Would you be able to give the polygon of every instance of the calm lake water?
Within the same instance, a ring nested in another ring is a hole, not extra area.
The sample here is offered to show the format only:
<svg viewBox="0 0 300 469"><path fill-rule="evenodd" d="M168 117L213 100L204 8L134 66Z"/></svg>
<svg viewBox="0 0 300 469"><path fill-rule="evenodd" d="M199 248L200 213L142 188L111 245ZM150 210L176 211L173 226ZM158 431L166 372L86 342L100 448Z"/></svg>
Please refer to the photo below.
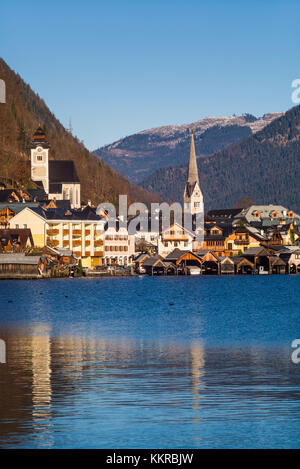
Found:
<svg viewBox="0 0 300 469"><path fill-rule="evenodd" d="M0 364L0 447L9 448L293 448L300 447L300 366L291 362L291 342L300 336L300 276L238 276L223 278L219 277L67 279L36 281L0 281L0 338L7 342L7 364Z"/></svg>

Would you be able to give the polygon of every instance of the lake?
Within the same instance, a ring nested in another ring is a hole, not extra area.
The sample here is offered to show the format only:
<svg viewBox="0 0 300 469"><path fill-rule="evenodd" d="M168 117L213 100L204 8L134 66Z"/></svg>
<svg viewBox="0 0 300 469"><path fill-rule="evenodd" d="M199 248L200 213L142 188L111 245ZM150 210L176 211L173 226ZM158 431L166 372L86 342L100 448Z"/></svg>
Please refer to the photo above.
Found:
<svg viewBox="0 0 300 469"><path fill-rule="evenodd" d="M194 277L134 277L90 279L57 279L34 281L0 281L0 338L6 342L6 364L0 364L0 447L5 448L300 448L300 366L291 361L292 341L300 337L300 276L272 276Z"/></svg>

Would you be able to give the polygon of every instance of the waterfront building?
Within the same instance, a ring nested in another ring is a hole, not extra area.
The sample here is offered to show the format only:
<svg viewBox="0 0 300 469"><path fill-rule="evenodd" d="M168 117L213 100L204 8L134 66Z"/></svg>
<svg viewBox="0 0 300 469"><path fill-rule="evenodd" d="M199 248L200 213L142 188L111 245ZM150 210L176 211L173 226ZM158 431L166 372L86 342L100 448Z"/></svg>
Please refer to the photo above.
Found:
<svg viewBox="0 0 300 469"><path fill-rule="evenodd" d="M202 261L196 254L191 251L187 251L176 248L169 254L165 257L164 262L171 262L176 265L177 271L181 273L193 275L199 275L202 271Z"/></svg>
<svg viewBox="0 0 300 469"><path fill-rule="evenodd" d="M131 264L135 253L135 239L134 235L129 235L126 223L116 219L114 223L106 222L104 228L104 244L103 265L122 265L126 266L129 264Z"/></svg>
<svg viewBox="0 0 300 469"><path fill-rule="evenodd" d="M48 246L56 248L60 247L66 249L71 250L76 258L81 258L83 266L90 268L102 264L103 252L103 236L106 219L98 216L92 208L87 208L82 211L68 210L66 212L60 209L49 210L44 210L40 207L32 208L27 207L10 220L10 226L13 227L26 225L31 231L35 246L40 247Z"/></svg>
<svg viewBox="0 0 300 469"><path fill-rule="evenodd" d="M81 204L81 187L74 163L72 160L50 160L49 157L50 146L46 139L45 133L41 127L39 127L34 134L31 151L31 179L39 189L44 190L47 195L48 199L65 200L70 200L71 206L73 208L80 208Z"/></svg>
<svg viewBox="0 0 300 469"><path fill-rule="evenodd" d="M110 226L107 222L107 218L97 215L95 209L87 205L83 210L44 209L39 207L31 208L27 207L13 217L10 221L11 228L17 228L25 226L31 230L33 240L36 247L42 247L47 246L51 248L70 250L77 259L81 258L83 267L91 268L112 263L118 265L125 265L130 263L135 251L134 242L134 236L128 235L127 226L117 220L116 226Z"/></svg>
<svg viewBox="0 0 300 469"><path fill-rule="evenodd" d="M234 257L222 256L220 258L219 256L220 268L220 274L223 275L230 275L235 273L235 266L233 258Z"/></svg>
<svg viewBox="0 0 300 469"><path fill-rule="evenodd" d="M179 223L175 222L168 228L163 231L160 235L158 241L158 254L165 257L170 253L176 248L187 251L192 251L193 247L193 243L196 236L191 232L183 227Z"/></svg>
<svg viewBox="0 0 300 469"><path fill-rule="evenodd" d="M11 229L0 229L0 252L7 252L5 253L14 252L22 252L33 247L34 244L30 229L26 228L20 229Z"/></svg>
<svg viewBox="0 0 300 469"><path fill-rule="evenodd" d="M23 253L13 253L9 254L0 254L0 278L41 278L44 270L44 265L40 257L41 256L27 256Z"/></svg>

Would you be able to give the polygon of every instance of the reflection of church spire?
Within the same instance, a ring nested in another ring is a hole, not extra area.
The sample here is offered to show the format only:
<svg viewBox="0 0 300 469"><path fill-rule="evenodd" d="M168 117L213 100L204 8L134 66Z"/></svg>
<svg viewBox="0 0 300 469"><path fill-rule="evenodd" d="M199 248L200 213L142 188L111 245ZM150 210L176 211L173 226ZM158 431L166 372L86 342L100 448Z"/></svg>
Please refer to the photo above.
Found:
<svg viewBox="0 0 300 469"><path fill-rule="evenodd" d="M194 140L194 128L192 128L191 131L190 153L189 165L188 176L188 183L193 186L196 182L199 184L198 172L196 156Z"/></svg>

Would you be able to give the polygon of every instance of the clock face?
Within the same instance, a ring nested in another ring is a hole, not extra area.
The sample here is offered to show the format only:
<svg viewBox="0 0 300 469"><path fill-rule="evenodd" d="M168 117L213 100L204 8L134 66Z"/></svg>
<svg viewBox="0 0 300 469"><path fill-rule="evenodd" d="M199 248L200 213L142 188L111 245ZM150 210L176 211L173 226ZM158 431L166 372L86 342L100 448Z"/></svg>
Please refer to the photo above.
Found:
<svg viewBox="0 0 300 469"><path fill-rule="evenodd" d="M39 146L37 149L38 152L41 152L42 150L41 146L40 148Z"/></svg>

